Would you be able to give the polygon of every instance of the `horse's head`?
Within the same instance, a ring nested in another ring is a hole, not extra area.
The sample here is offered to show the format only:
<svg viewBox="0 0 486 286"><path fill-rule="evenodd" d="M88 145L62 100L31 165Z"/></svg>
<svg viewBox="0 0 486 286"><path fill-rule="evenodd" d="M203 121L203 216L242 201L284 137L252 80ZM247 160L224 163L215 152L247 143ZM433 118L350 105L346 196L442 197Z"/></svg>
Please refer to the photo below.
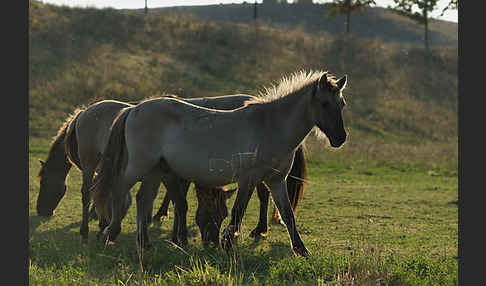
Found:
<svg viewBox="0 0 486 286"><path fill-rule="evenodd" d="M49 165L40 159L41 167L38 175L40 179L40 188L37 200L37 209L38 215L43 216L49 217L53 215L54 210L57 206L64 195L66 191L65 178L57 172L48 166Z"/></svg>
<svg viewBox="0 0 486 286"><path fill-rule="evenodd" d="M226 191L222 188L203 188L198 186L196 191L198 199L198 206L196 214L196 223L200 229L202 240L204 244L210 244L214 247L219 246L219 234L221 225L223 221L228 215L228 211L226 201L235 193L236 189Z"/></svg>
<svg viewBox="0 0 486 286"><path fill-rule="evenodd" d="M332 147L339 147L346 141L347 135L343 125L342 111L345 105L345 101L342 95L342 90L346 87L347 77L345 74L340 80L335 80L326 73L316 82L315 91L312 100L314 119L317 126L328 138Z"/></svg>

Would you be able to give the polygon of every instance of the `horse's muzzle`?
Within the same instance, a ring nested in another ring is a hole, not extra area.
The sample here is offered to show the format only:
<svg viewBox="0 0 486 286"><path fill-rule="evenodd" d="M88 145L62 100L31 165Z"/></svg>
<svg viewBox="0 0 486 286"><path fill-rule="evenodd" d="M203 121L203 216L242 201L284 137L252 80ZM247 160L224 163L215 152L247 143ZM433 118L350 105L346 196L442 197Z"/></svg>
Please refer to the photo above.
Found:
<svg viewBox="0 0 486 286"><path fill-rule="evenodd" d="M342 146L345 142L347 138L347 134L345 132L344 135L333 139L329 138L330 144L332 147L337 148Z"/></svg>

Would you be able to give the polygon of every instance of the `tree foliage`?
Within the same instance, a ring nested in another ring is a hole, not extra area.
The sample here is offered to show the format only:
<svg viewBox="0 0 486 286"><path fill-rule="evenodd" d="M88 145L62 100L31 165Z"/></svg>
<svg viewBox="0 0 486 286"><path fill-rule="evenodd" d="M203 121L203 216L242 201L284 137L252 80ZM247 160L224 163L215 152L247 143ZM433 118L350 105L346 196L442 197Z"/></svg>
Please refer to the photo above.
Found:
<svg viewBox="0 0 486 286"><path fill-rule="evenodd" d="M362 11L364 7L371 5L376 4L374 0L334 0L328 5L332 8L330 16L331 15L344 14L352 12L361 11Z"/></svg>
<svg viewBox="0 0 486 286"><path fill-rule="evenodd" d="M428 14L436 9L437 4L439 0L394 0L396 6L391 9L395 12L402 15L414 20L415 21L420 24L424 24L428 18ZM414 11L416 7L420 11Z"/></svg>
<svg viewBox="0 0 486 286"><path fill-rule="evenodd" d="M444 13L448 10L457 10L458 8L458 4L459 0L450 0L447 6L445 7L444 8L441 13L441 15L442 17Z"/></svg>
<svg viewBox="0 0 486 286"><path fill-rule="evenodd" d="M428 27L429 13L433 11L437 8L438 0L394 0L395 4L395 7L388 7L394 12L407 17L415 21L419 24L424 25L424 39L425 49L429 50L428 33ZM453 2L458 0L450 0Z"/></svg>
<svg viewBox="0 0 486 286"><path fill-rule="evenodd" d="M353 12L362 12L365 7L371 5L376 4L374 0L334 0L328 4L331 9L328 15L331 16L340 15L344 14L347 18L346 23L346 32L349 33L350 29L350 14Z"/></svg>

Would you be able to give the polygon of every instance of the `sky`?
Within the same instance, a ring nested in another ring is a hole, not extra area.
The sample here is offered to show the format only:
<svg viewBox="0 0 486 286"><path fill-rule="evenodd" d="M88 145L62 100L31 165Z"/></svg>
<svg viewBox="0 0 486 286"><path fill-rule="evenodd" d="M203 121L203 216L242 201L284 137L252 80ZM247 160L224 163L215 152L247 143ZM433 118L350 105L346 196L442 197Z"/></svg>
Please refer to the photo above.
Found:
<svg viewBox="0 0 486 286"><path fill-rule="evenodd" d="M102 8L109 7L117 9L136 9L145 7L145 0L41 0L41 2L74 7L91 7ZM219 4L242 3L244 0L173 0L169 1L165 0L146 0L148 8L152 8L173 6L204 5ZM438 8L430 17L458 23L458 10L448 10L441 18L440 15L443 8L448 4L449 0L438 0ZM377 6L387 7L388 5L393 6L393 0L376 0ZM254 0L245 0L250 3L254 3ZM261 3L261 0L257 0L258 3Z"/></svg>

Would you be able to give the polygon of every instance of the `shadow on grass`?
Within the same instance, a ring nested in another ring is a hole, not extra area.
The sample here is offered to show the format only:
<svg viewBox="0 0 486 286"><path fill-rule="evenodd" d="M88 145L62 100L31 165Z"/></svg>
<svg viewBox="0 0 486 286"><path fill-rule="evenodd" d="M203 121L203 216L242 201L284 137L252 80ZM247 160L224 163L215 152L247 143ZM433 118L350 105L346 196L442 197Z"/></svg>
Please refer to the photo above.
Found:
<svg viewBox="0 0 486 286"><path fill-rule="evenodd" d="M80 222L74 222L59 228L45 230L39 230L41 225L47 223L52 219L38 216L29 216L29 257L32 263L41 268L48 269L63 267L76 268L89 276L102 279L120 271L131 273L137 273L139 266L139 256L136 248L135 239L136 235L134 232L128 233L121 232L114 245L106 245L97 239L98 228L90 227L88 244L82 244L79 232ZM164 266L171 266L183 263L188 258L184 253L185 249L175 248L170 240L172 231L156 227L149 227L149 234L152 248L142 253L143 265L150 269L152 262L161 266L160 262L163 262ZM191 241L199 234L196 225L188 225L188 237Z"/></svg>

